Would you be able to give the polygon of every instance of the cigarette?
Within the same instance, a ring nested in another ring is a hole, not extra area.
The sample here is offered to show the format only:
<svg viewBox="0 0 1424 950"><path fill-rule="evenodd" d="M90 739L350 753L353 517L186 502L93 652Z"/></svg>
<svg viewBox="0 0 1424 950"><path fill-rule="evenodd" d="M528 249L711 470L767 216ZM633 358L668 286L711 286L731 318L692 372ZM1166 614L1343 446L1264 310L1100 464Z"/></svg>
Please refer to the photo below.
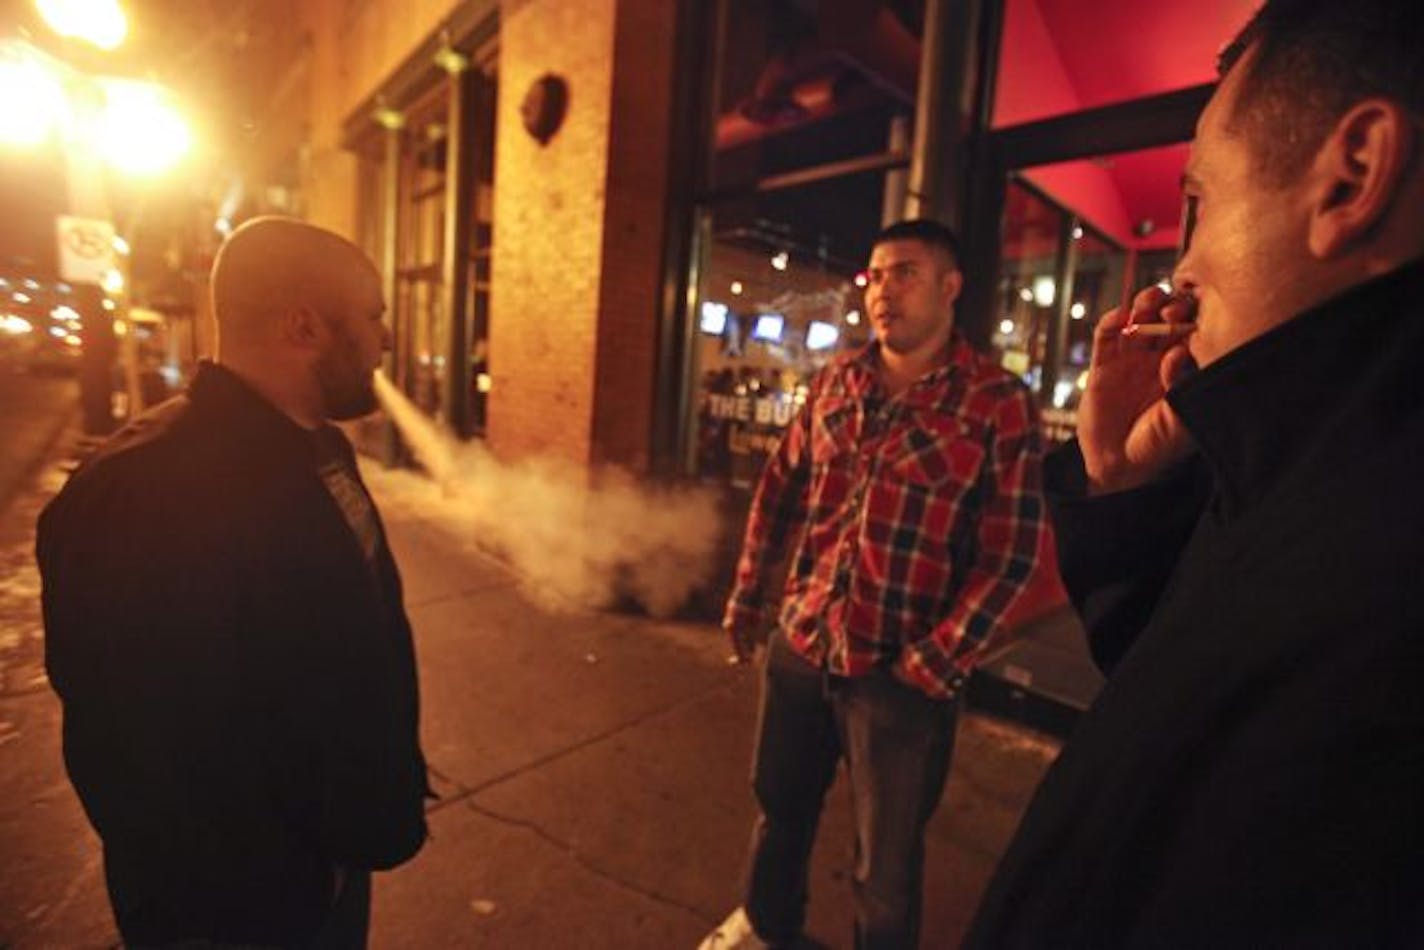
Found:
<svg viewBox="0 0 1424 950"><path fill-rule="evenodd" d="M1126 325L1121 331L1121 335L1126 336L1162 337L1184 336L1194 332L1197 328L1194 323L1182 323L1153 322L1149 323L1134 323Z"/></svg>

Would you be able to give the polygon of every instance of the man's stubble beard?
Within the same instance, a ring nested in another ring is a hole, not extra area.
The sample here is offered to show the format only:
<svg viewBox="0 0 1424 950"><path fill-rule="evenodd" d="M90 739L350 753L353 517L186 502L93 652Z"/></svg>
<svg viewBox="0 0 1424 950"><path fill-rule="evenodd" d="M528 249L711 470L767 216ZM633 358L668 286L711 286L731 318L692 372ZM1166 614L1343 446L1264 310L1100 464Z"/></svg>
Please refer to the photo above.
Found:
<svg viewBox="0 0 1424 950"><path fill-rule="evenodd" d="M316 363L316 375L322 398L325 417L334 421L345 421L363 417L375 411L379 404L375 391L371 371L363 371L360 367L358 347L344 334L338 334L336 342Z"/></svg>

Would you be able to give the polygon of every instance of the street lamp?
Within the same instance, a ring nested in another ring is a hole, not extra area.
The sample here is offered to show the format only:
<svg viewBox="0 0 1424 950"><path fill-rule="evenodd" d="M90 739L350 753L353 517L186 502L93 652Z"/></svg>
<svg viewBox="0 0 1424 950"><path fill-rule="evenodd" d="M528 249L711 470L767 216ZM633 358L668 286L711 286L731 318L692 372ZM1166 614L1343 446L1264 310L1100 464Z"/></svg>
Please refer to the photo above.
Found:
<svg viewBox="0 0 1424 950"><path fill-rule="evenodd" d="M80 71L22 41L0 39L0 145L38 146L54 135L60 139L71 157L84 153L97 156L114 169L127 175L149 177L168 171L190 152L194 141L188 124L163 86L149 81L91 75Z"/></svg>
<svg viewBox="0 0 1424 950"><path fill-rule="evenodd" d="M105 50L112 50L121 44L127 33L127 20L117 0L37 0L37 7L48 25L61 36L82 40Z"/></svg>
<svg viewBox="0 0 1424 950"><path fill-rule="evenodd" d="M77 284L76 300L85 313L79 378L86 433L106 433L112 422L109 399L115 352L113 319L123 319L127 297L122 262L113 260L113 202L122 179L154 178L174 167L191 150L192 137L164 87L148 82L91 75L25 42L0 37L0 143L36 147L57 143L67 167L70 215L59 218L60 276ZM125 359L132 409L140 408L131 344ZM87 15L100 24L106 22L104 12L91 7ZM111 25L88 39L96 42L115 33ZM112 310L103 306L103 291L120 301ZM131 238L136 212L127 225ZM63 20L55 28L63 32Z"/></svg>
<svg viewBox="0 0 1424 950"><path fill-rule="evenodd" d="M166 92L154 83L123 79L101 78L97 80L104 97L104 105L94 124L95 145L109 164L125 173L141 176L152 176L168 170L186 155L192 144L192 138L185 120L167 100Z"/></svg>
<svg viewBox="0 0 1424 950"><path fill-rule="evenodd" d="M0 49L0 108L0 143L24 147L36 146L48 139L58 126L66 124L69 105L58 77L37 58L23 55L18 48L7 45Z"/></svg>

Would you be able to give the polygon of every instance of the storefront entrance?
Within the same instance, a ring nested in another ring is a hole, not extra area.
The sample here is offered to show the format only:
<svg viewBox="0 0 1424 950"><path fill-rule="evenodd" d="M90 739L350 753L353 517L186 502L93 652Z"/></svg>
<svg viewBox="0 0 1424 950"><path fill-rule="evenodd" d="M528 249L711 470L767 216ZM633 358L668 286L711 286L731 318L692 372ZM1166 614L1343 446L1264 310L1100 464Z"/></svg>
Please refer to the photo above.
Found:
<svg viewBox="0 0 1424 950"><path fill-rule="evenodd" d="M838 4L720 0L720 37L735 24L736 43L710 41L711 160L698 189L689 277L680 470L727 489L733 521L744 507L768 453L803 400L808 377L826 361L869 340L855 278L881 225L928 210L960 226L967 286L956 316L962 332L1026 382L1037 396L1047 436L1056 441L1072 436L1096 320L1134 290L1168 277L1175 262L1179 182L1197 117L1212 91L1215 53L1248 19L1255 0L1222 0L1206 9L1186 1L1146 5L1126 0L985 0L968 29L972 42L925 44L927 23L947 34L966 27L945 14L966 7L934 0L856 0ZM987 670L1005 701L1041 704L1064 722L1086 705L1099 685L1051 570L1019 611L1028 635ZM944 68L961 70L958 97L924 109L922 73ZM937 187L962 199L928 207L914 188L915 171L927 161L954 178ZM941 140L955 144L937 153L924 143Z"/></svg>

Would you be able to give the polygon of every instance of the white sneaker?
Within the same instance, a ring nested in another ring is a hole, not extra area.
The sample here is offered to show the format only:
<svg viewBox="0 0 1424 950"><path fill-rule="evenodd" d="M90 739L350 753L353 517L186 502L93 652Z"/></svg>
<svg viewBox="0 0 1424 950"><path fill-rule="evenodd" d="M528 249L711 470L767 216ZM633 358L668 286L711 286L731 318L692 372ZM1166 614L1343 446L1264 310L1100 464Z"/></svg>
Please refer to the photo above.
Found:
<svg viewBox="0 0 1424 950"><path fill-rule="evenodd" d="M772 946L757 936L743 907L738 907L713 931L700 944L698 950L768 950Z"/></svg>

